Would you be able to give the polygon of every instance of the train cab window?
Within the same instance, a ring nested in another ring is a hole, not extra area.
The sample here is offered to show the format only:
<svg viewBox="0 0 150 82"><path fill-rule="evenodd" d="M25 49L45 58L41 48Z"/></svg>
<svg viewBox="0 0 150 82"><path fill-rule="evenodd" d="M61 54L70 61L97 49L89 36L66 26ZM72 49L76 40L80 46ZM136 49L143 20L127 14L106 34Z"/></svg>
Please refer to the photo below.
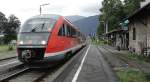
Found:
<svg viewBox="0 0 150 82"><path fill-rule="evenodd" d="M59 36L65 36L65 25L63 24L58 33Z"/></svg>

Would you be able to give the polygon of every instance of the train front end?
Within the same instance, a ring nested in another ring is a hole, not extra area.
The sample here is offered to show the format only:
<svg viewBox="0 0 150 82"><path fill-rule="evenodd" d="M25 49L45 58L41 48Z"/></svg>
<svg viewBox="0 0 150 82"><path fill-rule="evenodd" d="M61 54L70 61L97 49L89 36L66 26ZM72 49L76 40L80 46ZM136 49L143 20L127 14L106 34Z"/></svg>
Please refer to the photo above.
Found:
<svg viewBox="0 0 150 82"><path fill-rule="evenodd" d="M38 17L36 18L32 18L26 21L23 26L22 26L18 35L17 52L18 50L18 58L21 62L29 64L37 62L44 61L44 57L45 51L47 47L48 43L48 41L50 38L52 29L54 26L56 22L56 20L55 19L47 18L42 18Z"/></svg>

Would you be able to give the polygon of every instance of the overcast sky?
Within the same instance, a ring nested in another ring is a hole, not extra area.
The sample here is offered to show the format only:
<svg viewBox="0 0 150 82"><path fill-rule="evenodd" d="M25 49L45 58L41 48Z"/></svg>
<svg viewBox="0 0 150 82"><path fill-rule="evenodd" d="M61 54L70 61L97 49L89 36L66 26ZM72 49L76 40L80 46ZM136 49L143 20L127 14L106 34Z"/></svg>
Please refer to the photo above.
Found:
<svg viewBox="0 0 150 82"><path fill-rule="evenodd" d="M99 10L100 6L101 8L101 4L102 0L2 0L0 3L0 11L4 13L6 16L7 17L11 14L13 14L18 17L21 21L21 22L25 22L24 21L32 16L37 15L39 15L39 5L47 3L49 3L49 5L45 6L42 7L42 13L45 14L57 14L65 16L72 15L73 15L90 16L99 14L100 13Z"/></svg>

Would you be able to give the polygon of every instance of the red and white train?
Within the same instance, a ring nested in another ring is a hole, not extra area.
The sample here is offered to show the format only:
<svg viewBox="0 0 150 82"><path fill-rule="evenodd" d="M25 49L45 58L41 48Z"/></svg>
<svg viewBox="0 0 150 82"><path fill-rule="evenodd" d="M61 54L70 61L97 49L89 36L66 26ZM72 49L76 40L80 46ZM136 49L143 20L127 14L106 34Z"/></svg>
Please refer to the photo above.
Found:
<svg viewBox="0 0 150 82"><path fill-rule="evenodd" d="M51 15L41 15L35 16L27 20L21 28L18 35L18 41L17 46L18 58L21 62L26 63L41 63L43 66L46 62L46 64L50 64L52 62L58 61L69 57L70 54L73 53L82 47L86 45L85 43L86 39L84 35L77 29L75 27L71 22L62 16L49 14Z"/></svg>

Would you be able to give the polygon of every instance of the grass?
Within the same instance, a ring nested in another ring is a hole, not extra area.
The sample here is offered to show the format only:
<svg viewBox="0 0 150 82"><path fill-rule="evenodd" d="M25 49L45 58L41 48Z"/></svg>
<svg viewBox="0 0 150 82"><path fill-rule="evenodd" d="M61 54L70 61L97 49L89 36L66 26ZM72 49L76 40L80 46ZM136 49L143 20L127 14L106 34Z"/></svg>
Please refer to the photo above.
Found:
<svg viewBox="0 0 150 82"><path fill-rule="evenodd" d="M128 53L130 54L126 55L127 58L133 60L140 62L146 63L150 63L150 58L142 55L132 54L134 53Z"/></svg>
<svg viewBox="0 0 150 82"><path fill-rule="evenodd" d="M9 51L8 50L8 45L0 45L0 53L3 52Z"/></svg>
<svg viewBox="0 0 150 82"><path fill-rule="evenodd" d="M103 45L107 44L107 41L95 39L94 41L93 39L91 43L95 45Z"/></svg>
<svg viewBox="0 0 150 82"><path fill-rule="evenodd" d="M116 70L117 75L119 78L121 82L150 82L150 79L148 79L144 76L146 75L144 74L137 69L129 68L124 68Z"/></svg>
<svg viewBox="0 0 150 82"><path fill-rule="evenodd" d="M0 59L8 58L11 57L16 56L16 47L14 45L12 51L10 48L9 50L9 45L0 45Z"/></svg>

